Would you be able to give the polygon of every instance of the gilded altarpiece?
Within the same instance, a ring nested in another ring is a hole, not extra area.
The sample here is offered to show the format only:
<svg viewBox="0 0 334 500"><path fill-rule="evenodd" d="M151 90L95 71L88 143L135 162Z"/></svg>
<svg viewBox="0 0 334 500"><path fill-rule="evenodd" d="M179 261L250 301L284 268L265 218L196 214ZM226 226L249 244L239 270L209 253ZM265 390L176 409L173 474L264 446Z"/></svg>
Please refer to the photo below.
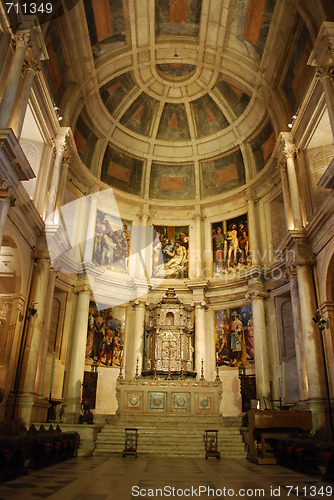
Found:
<svg viewBox="0 0 334 500"><path fill-rule="evenodd" d="M196 376L193 370L194 364L194 312L191 306L183 304L176 295L174 289L169 288L161 301L154 305L149 306L146 321L145 346L144 366L143 375L161 374L180 375L181 372L186 376Z"/></svg>

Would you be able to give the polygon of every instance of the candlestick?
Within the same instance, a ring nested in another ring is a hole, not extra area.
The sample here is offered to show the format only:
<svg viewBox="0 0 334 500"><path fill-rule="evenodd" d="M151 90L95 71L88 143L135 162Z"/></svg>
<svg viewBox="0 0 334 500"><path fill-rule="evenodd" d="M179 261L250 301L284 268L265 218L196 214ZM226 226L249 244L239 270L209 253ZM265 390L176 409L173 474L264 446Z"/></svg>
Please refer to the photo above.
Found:
<svg viewBox="0 0 334 500"><path fill-rule="evenodd" d="M203 367L204 363L203 359L202 357L201 364L201 374L200 381L205 381L204 374L204 365Z"/></svg>
<svg viewBox="0 0 334 500"><path fill-rule="evenodd" d="M139 358L137 355L136 364L136 369L135 378L136 380L139 379Z"/></svg>
<svg viewBox="0 0 334 500"><path fill-rule="evenodd" d="M219 367L217 362L216 367L216 377L215 381L218 382L222 381L221 380L219 376Z"/></svg>

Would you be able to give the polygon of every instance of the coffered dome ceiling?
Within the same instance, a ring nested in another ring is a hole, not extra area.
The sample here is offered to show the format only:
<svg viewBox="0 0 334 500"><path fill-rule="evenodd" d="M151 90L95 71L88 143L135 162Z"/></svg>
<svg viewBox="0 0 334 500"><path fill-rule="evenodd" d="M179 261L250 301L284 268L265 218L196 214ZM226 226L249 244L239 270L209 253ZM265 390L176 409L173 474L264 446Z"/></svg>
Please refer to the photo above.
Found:
<svg viewBox="0 0 334 500"><path fill-rule="evenodd" d="M242 187L259 173L269 161L279 132L286 129L289 117L296 112L312 71L307 64L311 46L311 36L294 2L269 0L86 0L77 2L48 27L47 41L50 59L47 63L51 85L74 135L77 151L83 163L105 183L117 189L148 199L175 200L206 199Z"/></svg>

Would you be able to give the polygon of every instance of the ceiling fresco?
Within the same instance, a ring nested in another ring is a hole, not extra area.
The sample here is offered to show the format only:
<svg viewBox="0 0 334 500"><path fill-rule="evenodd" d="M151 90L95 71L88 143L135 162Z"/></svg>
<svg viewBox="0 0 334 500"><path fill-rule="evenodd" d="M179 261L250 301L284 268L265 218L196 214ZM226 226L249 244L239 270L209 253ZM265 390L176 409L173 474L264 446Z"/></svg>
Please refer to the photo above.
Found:
<svg viewBox="0 0 334 500"><path fill-rule="evenodd" d="M239 150L227 156L207 162L203 162L201 165L201 193L203 198L218 195L239 187L245 184L245 169L242 155L240 150Z"/></svg>
<svg viewBox="0 0 334 500"><path fill-rule="evenodd" d="M50 60L43 63L48 67L48 79L57 103L73 109L68 114L80 160L95 174L101 173L101 180L116 189L146 198L199 199L226 193L239 188L263 170L271 160L277 137L282 128L278 123L279 116L292 116L298 108L313 70L307 65L311 44L310 34L294 2L269 0L100 0L79 0L47 30L47 48ZM280 22L286 30L284 40L277 38L276 27ZM275 111L268 107L275 101L275 94L281 98ZM75 59L70 49L74 39L78 48ZM70 87L77 89L76 95L67 92ZM269 97L269 88L275 88L275 92ZM277 114L280 105L286 107ZM268 80L261 80L268 73Z"/></svg>
<svg viewBox="0 0 334 500"><path fill-rule="evenodd" d="M199 33L201 8L202 0L156 0L155 5L155 14L156 18L155 31L156 37L168 37L172 36L189 37L197 37Z"/></svg>

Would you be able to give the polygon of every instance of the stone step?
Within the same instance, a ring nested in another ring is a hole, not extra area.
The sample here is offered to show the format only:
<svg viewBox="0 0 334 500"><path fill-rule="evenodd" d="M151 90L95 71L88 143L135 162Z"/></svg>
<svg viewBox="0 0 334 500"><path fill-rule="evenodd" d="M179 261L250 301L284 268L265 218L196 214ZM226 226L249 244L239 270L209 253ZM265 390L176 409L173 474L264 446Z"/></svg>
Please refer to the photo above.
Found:
<svg viewBox="0 0 334 500"><path fill-rule="evenodd" d="M205 430L218 429L218 448L222 457L235 458L245 458L246 454L245 448L240 430L242 420L238 417L224 418L213 416L204 417L180 415L125 415L119 416L115 415L107 419L107 423L101 430L97 437L94 455L106 455L119 454L123 451L125 444L125 427L138 428L138 438L137 453L141 456L172 456L205 457L205 445L204 440Z"/></svg>

